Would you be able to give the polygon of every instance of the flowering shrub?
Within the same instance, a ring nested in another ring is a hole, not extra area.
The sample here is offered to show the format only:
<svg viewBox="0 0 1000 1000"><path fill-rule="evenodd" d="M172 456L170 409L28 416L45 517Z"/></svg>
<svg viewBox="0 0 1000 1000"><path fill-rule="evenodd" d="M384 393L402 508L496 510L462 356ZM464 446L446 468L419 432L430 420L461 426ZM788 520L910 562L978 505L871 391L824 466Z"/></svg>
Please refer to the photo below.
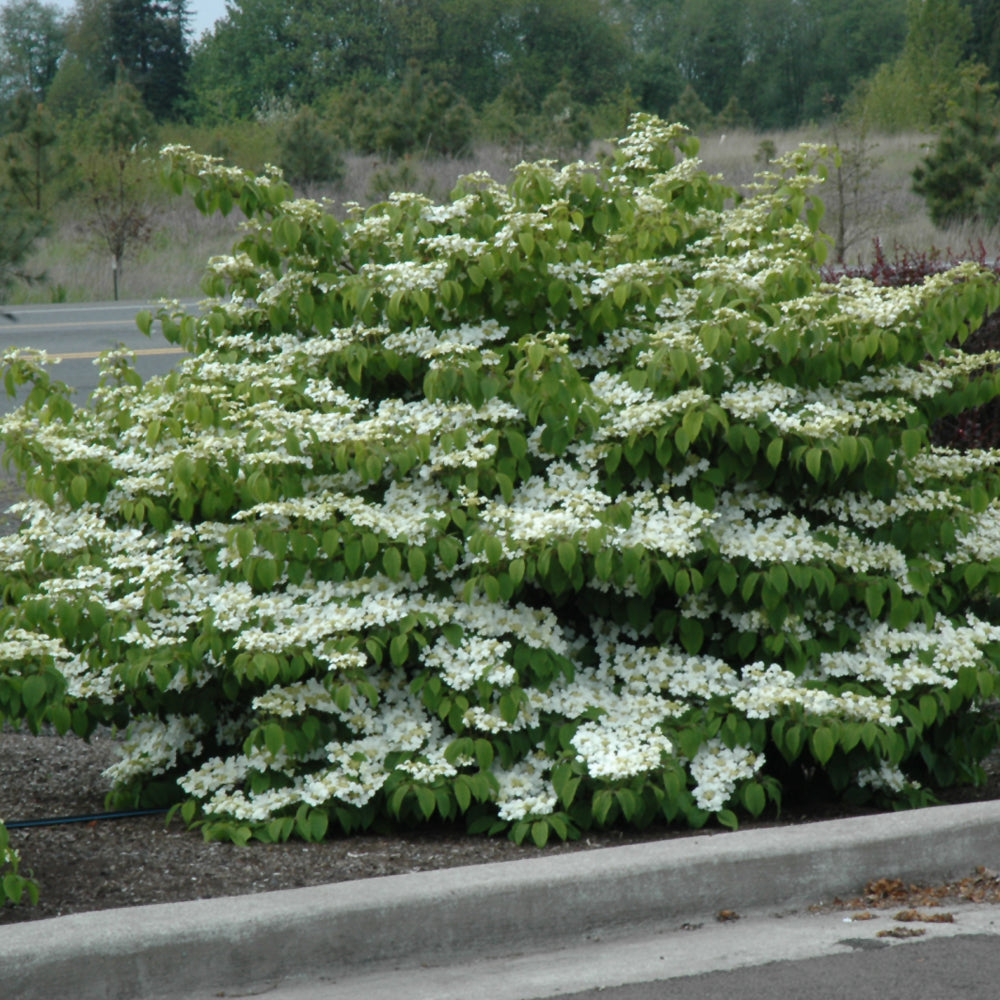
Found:
<svg viewBox="0 0 1000 1000"><path fill-rule="evenodd" d="M0 541L5 714L30 713L85 735L101 721L129 728L121 759L110 771L119 803L172 801L211 837L276 839L440 818L538 843L613 822L735 823L811 786L825 794L922 804L936 787L980 778L979 762L1000 737L989 711L1000 647L994 597L1000 584L1000 451L951 452L928 444L930 424L1000 392L993 355L967 355L950 346L1000 303L993 278L971 263L908 288L881 288L857 277L824 284L815 167L823 151L796 151L742 201L699 169L696 142L680 128L640 115L605 165L522 165L508 188L472 175L444 206L405 194L339 221L317 203L295 199L276 173L255 178L179 147L164 150L166 180L208 212L239 206L250 220L232 256L211 260L204 286L212 304L201 318L165 308L163 330L190 353L173 374L143 383L122 353L107 354L90 408L75 410L38 356L6 355L7 384L32 386L26 404L2 425L6 453L26 477L21 533Z"/></svg>

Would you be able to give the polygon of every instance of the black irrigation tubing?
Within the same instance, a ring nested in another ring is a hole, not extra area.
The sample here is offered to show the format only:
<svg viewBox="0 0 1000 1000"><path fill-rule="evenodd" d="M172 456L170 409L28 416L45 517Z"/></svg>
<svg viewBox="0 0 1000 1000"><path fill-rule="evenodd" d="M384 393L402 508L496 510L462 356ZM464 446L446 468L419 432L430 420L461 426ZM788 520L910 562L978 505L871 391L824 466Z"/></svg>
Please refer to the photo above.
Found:
<svg viewBox="0 0 1000 1000"><path fill-rule="evenodd" d="M98 813L72 816L3 822L3 824L8 830L12 829L60 825L74 823L84 823L138 817L150 815L165 814L169 810L165 808L153 808L130 811Z"/></svg>

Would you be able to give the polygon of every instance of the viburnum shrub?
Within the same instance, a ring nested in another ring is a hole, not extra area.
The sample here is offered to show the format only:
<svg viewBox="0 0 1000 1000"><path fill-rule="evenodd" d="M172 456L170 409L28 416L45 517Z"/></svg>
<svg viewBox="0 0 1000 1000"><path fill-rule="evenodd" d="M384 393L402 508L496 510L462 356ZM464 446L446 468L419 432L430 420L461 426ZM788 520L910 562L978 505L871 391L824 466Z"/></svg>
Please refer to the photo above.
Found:
<svg viewBox="0 0 1000 1000"><path fill-rule="evenodd" d="M403 194L340 221L317 202L297 200L274 172L256 178L180 147L164 149L166 179L178 191L188 187L203 212L239 207L250 220L232 255L210 261L203 316L163 309L163 332L190 353L171 375L142 382L121 351L103 356L101 382L88 407L75 409L36 355L6 355L7 385L29 385L28 402L2 425L6 453L26 479L21 533L1 541L3 712L17 719L26 709L84 736L101 722L129 730L110 772L117 803L177 802L184 820L239 842L464 817L470 829L543 842L612 823L735 824L803 791L906 805L932 801L935 787L981 779L980 761L1000 740L990 707L1000 649L995 598L1000 582L1000 451L947 451L928 443L933 422L1000 393L995 354L967 355L952 346L1000 303L994 278L970 263L911 288L880 288L858 277L824 284L816 186L823 150L804 148L786 157L743 201L699 168L696 142L680 127L639 115L605 164L523 164L508 187L474 174L445 205Z"/></svg>

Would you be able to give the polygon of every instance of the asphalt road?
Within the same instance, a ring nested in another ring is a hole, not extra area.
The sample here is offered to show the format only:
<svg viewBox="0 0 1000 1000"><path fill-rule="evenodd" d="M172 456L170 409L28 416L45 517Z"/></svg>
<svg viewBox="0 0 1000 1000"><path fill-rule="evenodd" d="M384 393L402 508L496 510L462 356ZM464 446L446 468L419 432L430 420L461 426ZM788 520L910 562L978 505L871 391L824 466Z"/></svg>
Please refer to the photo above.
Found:
<svg viewBox="0 0 1000 1000"><path fill-rule="evenodd" d="M0 317L0 352L12 346L45 350L61 359L52 376L76 389L74 401L84 403L97 384L98 373L94 361L100 353L122 345L136 351L136 366L143 379L168 372L183 352L163 338L156 325L148 338L136 326L135 317L144 307L155 313L156 305L137 301L112 303L60 304L5 307L3 311L13 316L13 320ZM0 415L10 412L18 403L0 390Z"/></svg>
<svg viewBox="0 0 1000 1000"><path fill-rule="evenodd" d="M559 1000L734 1000L777 1000L781 998L807 998L811 1000L948 1000L993 1000L1000 995L1000 954L997 936L990 934L941 939L790 962L776 962L728 971L559 995Z"/></svg>
<svg viewBox="0 0 1000 1000"><path fill-rule="evenodd" d="M955 923L902 924L893 920L892 911L880 911L871 921L850 920L844 911L747 915L738 921L695 920L673 928L604 940L599 935L566 950L541 951L477 960L466 957L451 964L386 970L352 978L330 975L299 983L261 983L257 988L184 993L183 1000L261 995L270 1000L735 1000L996 1000L1000 993L1000 912L989 904L965 904L947 908ZM879 936L901 926L926 937L900 940Z"/></svg>

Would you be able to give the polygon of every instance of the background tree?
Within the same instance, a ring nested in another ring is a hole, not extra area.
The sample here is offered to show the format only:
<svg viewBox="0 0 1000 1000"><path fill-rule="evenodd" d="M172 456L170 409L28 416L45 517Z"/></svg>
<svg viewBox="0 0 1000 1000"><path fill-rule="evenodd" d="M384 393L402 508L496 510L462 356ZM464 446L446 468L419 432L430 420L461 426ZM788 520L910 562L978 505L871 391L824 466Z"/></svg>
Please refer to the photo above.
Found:
<svg viewBox="0 0 1000 1000"><path fill-rule="evenodd" d="M666 116L679 97L685 85L673 52L680 6L679 0L625 0L620 5L630 54L627 84L639 105L657 114Z"/></svg>
<svg viewBox="0 0 1000 1000"><path fill-rule="evenodd" d="M191 79L196 101L204 101L207 94L242 117L250 117L258 105L272 97L289 97L299 105L314 104L318 98L353 82L368 90L389 80L386 72L390 42L383 0L345 0L333 8L321 0L235 0L227 6L227 13L199 43L193 53Z"/></svg>
<svg viewBox="0 0 1000 1000"><path fill-rule="evenodd" d="M163 120L175 117L186 94L186 77L190 64L190 55L187 44L189 29L188 0L108 0L109 35L107 57L110 62L107 69L113 79L115 74L123 72L126 80L137 89L145 105L156 120Z"/></svg>
<svg viewBox="0 0 1000 1000"><path fill-rule="evenodd" d="M548 154L563 160L574 158L583 150L592 133L591 119L584 104L575 99L569 80L565 76L543 100L540 110L540 122L545 150Z"/></svg>
<svg viewBox="0 0 1000 1000"><path fill-rule="evenodd" d="M856 115L841 113L830 118L830 135L836 155L827 179L825 205L828 214L823 228L833 237L835 261L842 265L849 249L876 236L884 215L885 193L877 182L877 169L881 161L875 152L876 147L866 120Z"/></svg>
<svg viewBox="0 0 1000 1000"><path fill-rule="evenodd" d="M34 274L25 265L37 240L43 233L44 229L38 217L28 212L7 197L0 196L0 302L6 301L12 285L18 282L33 282L39 280L39 276Z"/></svg>
<svg viewBox="0 0 1000 1000"><path fill-rule="evenodd" d="M906 0L843 0L838 4L822 4L822 26L812 55L816 76L804 109L804 114L824 117L832 111L839 111L860 81L870 78L883 63L892 61L902 49L906 35Z"/></svg>
<svg viewBox="0 0 1000 1000"><path fill-rule="evenodd" d="M87 124L87 132L93 136L95 147L84 160L83 175L91 212L84 225L98 244L107 249L111 257L114 300L118 300L122 263L127 256L148 240L151 233L151 213L145 196L150 170L144 156L143 144L153 123L137 90L129 83L119 81L94 117Z"/></svg>
<svg viewBox="0 0 1000 1000"><path fill-rule="evenodd" d="M857 83L900 54L906 33L907 0L844 0L834 6L822 0L622 0L614 5L601 0L344 0L334 5L327 0L231 0L225 17L194 49L191 76L196 108L249 117L259 103L273 97L289 97L297 106L316 105L352 87L370 95L381 87L399 87L414 60L433 83L447 85L482 117L506 87L519 77L537 113L542 101L565 79L574 99L590 109L629 89L642 108L666 114L690 84L715 116L735 97L757 126L784 127L826 115L825 96L832 93L839 109ZM929 16L913 5L911 50L927 49L922 31L962 0L927 0L935 9ZM942 34L961 38L957 60L961 62L968 12ZM934 65L946 65L954 52L935 37Z"/></svg>
<svg viewBox="0 0 1000 1000"><path fill-rule="evenodd" d="M474 128L474 117L470 107L448 84L436 82L414 61L409 67L401 85L381 88L365 100L362 113L353 115L351 142L357 151L391 159L413 153L452 156L466 152L471 144Z"/></svg>
<svg viewBox="0 0 1000 1000"><path fill-rule="evenodd" d="M92 112L116 82L123 79L136 88L147 108L158 121L178 116L187 93L186 81L191 59L188 44L189 26L188 0L76 0L76 5L68 20L66 54L53 81L50 102L56 112L65 115Z"/></svg>
<svg viewBox="0 0 1000 1000"><path fill-rule="evenodd" d="M336 137L311 107L301 109L280 127L278 137L280 151L279 163L286 179L293 184L308 184L341 180L344 173L344 164Z"/></svg>
<svg viewBox="0 0 1000 1000"><path fill-rule="evenodd" d="M882 64L863 88L862 102L865 116L875 127L891 131L930 128L940 125L947 118L949 104L957 99L970 81L970 64L963 58L973 31L971 15L961 0L908 0L906 11L907 32L902 52L893 60Z"/></svg>
<svg viewBox="0 0 1000 1000"><path fill-rule="evenodd" d="M503 88L494 100L484 108L482 116L483 133L491 140L500 143L517 160L523 159L528 148L536 141L535 130L537 123L537 105L518 73Z"/></svg>
<svg viewBox="0 0 1000 1000"><path fill-rule="evenodd" d="M47 102L50 109L57 117L66 118L93 113L115 79L109 47L110 29L109 10L107 0L77 0L66 21L66 51L50 87Z"/></svg>
<svg viewBox="0 0 1000 1000"><path fill-rule="evenodd" d="M65 49L66 30L62 11L56 5L43 3L38 0L12 0L0 9L0 96L9 97L23 91L29 92L37 102L42 101L57 72L59 61Z"/></svg>
<svg viewBox="0 0 1000 1000"><path fill-rule="evenodd" d="M514 6L516 18L509 56L509 73L519 73L529 90L539 102L565 78L571 81L576 98L586 105L595 103L608 94L620 91L626 82L625 70L628 52L625 33L620 25L608 18L607 5L598 0L523 0Z"/></svg>
<svg viewBox="0 0 1000 1000"><path fill-rule="evenodd" d="M22 91L8 116L9 128L0 147L0 157L3 167L3 187L8 196L41 219L47 219L52 205L65 193L75 159L61 140L56 123L43 105L36 103L30 91Z"/></svg>
<svg viewBox="0 0 1000 1000"><path fill-rule="evenodd" d="M991 79L1000 81L1000 5L994 0L965 0L965 5L972 20L972 30L966 50L967 57L986 66Z"/></svg>
<svg viewBox="0 0 1000 1000"><path fill-rule="evenodd" d="M935 147L914 171L914 190L925 199L931 219L938 225L964 221L978 222L990 225L1000 221L1000 109L997 102L995 85L980 81L975 84L963 104L953 109L952 116L942 129Z"/></svg>
<svg viewBox="0 0 1000 1000"><path fill-rule="evenodd" d="M729 95L731 82L741 74L747 53L746 5L739 0L686 0L679 13L673 51L685 84L694 90L711 111L721 110Z"/></svg>
<svg viewBox="0 0 1000 1000"><path fill-rule="evenodd" d="M670 119L683 124L693 130L697 130L708 125L712 119L711 109L702 100L690 83L684 90L676 104L670 110Z"/></svg>

